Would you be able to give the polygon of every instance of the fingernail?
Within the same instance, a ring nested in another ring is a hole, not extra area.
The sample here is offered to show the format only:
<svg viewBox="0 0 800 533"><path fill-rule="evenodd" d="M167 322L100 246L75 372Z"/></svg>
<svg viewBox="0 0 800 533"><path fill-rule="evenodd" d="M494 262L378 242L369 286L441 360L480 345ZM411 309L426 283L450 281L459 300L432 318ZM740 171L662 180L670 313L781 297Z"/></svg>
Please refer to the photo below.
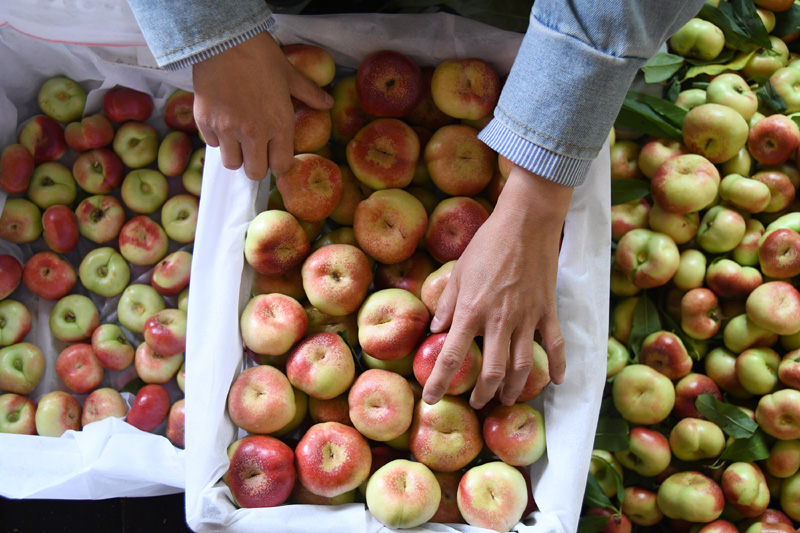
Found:
<svg viewBox="0 0 800 533"><path fill-rule="evenodd" d="M328 106L332 106L334 104L334 100L331 94L325 93L325 102Z"/></svg>
<svg viewBox="0 0 800 533"><path fill-rule="evenodd" d="M441 327L441 322L439 318L438 317L434 317L432 321L431 320L430 328L433 332Z"/></svg>

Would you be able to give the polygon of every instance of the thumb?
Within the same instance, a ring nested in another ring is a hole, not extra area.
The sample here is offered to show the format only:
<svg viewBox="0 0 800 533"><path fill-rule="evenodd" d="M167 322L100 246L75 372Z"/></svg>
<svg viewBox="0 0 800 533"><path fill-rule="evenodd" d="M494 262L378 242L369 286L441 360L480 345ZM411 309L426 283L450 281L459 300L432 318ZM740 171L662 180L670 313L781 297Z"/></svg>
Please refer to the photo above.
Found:
<svg viewBox="0 0 800 533"><path fill-rule="evenodd" d="M291 66L290 91L291 95L314 109L324 110L332 107L334 102L332 96L321 88L313 81Z"/></svg>
<svg viewBox="0 0 800 533"><path fill-rule="evenodd" d="M431 333L439 333L448 329L451 325L456 305L458 293L458 288L457 278L452 274L440 296L436 305L436 311L430 326Z"/></svg>

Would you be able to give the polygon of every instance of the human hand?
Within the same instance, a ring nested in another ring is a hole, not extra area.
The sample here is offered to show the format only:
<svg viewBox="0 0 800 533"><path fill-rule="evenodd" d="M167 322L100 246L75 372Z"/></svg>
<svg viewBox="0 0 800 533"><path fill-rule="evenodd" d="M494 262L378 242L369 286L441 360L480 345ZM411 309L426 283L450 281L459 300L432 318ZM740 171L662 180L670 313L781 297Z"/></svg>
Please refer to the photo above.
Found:
<svg viewBox="0 0 800 533"><path fill-rule="evenodd" d="M564 342L557 317L555 292L561 231L573 189L545 179L515 165L491 216L479 229L456 264L438 302L436 314L431 324L431 332L438 333L450 329L433 370L423 390L423 400L433 404L442 397L463 360L474 337L483 336L483 363L480 375L471 395L470 403L475 408L482 408L500 389L500 401L507 405L513 404L519 395L532 368L534 335L538 329L547 352L551 379L556 385L562 382L565 370Z"/></svg>
<svg viewBox="0 0 800 533"><path fill-rule="evenodd" d="M222 165L229 169L237 169L243 166L246 174L250 179L259 180L265 178L269 167L277 174L287 171L293 159L294 112L291 96L316 109L329 109L333 104L332 97L292 66L285 57L278 44L268 32L263 32L236 46L194 65L193 78L195 96L194 113L199 129L208 146L220 147Z"/></svg>

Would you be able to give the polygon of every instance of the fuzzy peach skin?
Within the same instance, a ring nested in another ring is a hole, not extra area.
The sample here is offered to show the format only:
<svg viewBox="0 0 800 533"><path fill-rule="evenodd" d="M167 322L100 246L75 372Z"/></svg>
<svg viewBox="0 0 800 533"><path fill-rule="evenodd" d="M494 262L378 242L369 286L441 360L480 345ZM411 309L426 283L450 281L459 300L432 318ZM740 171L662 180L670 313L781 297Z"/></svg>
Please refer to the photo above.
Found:
<svg viewBox="0 0 800 533"><path fill-rule="evenodd" d="M451 472L467 466L483 449L483 440L479 421L476 413L462 396L445 396L433 406L420 400L416 406L409 436L409 448L416 459L436 471Z"/></svg>
<svg viewBox="0 0 800 533"><path fill-rule="evenodd" d="M487 447L505 463L515 466L526 466L534 463L544 454L546 447L544 418L541 413L526 403L517 403L510 406L500 405L493 409L483 423L483 437Z"/></svg>
<svg viewBox="0 0 800 533"><path fill-rule="evenodd" d="M271 209L260 213L251 221L248 227L245 239L244 255L247 262L253 269L265 275L274 276L283 275L300 266L308 254L310 249L308 237L297 219L291 214L285 211L275 209Z"/></svg>
<svg viewBox="0 0 800 533"><path fill-rule="evenodd" d="M340 168L335 163L321 156L310 153L296 154L288 171L277 175L276 180L276 186L280 193L287 211L292 214L299 220L309 222L324 220L335 210L341 200L343 188Z"/></svg>
<svg viewBox="0 0 800 533"><path fill-rule="evenodd" d="M412 181L420 154L419 138L412 128L400 120L393 118L379 118L362 127L346 145L346 157L348 165L358 180L365 185L375 190L391 188L403 188L409 185Z"/></svg>
<svg viewBox="0 0 800 533"><path fill-rule="evenodd" d="M357 311L366 297L373 279L372 269L366 255L358 247L347 244L330 244L320 248L308 256L301 268L302 282L305 294L311 304L323 313L336 316L344 316Z"/></svg>
<svg viewBox="0 0 800 533"><path fill-rule="evenodd" d="M486 188L493 177L496 161L496 153L477 138L478 132L475 128L462 124L455 124L442 127L436 131L426 145L423 155L433 183L449 196L474 196Z"/></svg>
<svg viewBox="0 0 800 533"><path fill-rule="evenodd" d="M346 392L352 383L355 376L355 363L350 348L342 338L336 333L317 333L307 336L296 344L289 354L286 363L286 374L289 380L293 385L312 397L325 400L334 398Z"/></svg>
<svg viewBox="0 0 800 533"><path fill-rule="evenodd" d="M429 335L418 347L414 354L413 363L413 372L416 379L423 387L429 378L443 346L447 335L447 332ZM482 354L477 344L473 341L458 370L446 391L447 395L459 395L472 389L476 382L482 366Z"/></svg>
<svg viewBox="0 0 800 533"><path fill-rule="evenodd" d="M378 359L389 360L402 358L413 351L418 344L427 329L430 317L424 304L411 293L402 289L383 289L368 296L359 310L357 316L359 344L365 352Z"/></svg>
<svg viewBox="0 0 800 533"><path fill-rule="evenodd" d="M275 356L281 355L289 351L293 345L305 335L308 327L308 318L304 309L298 301L288 296L277 293L256 295L247 303L241 315L240 326L243 341L248 348L259 354Z"/></svg>
<svg viewBox="0 0 800 533"><path fill-rule="evenodd" d="M527 504L527 484L522 474L514 467L498 461L494 461L475 466L467 471L460 481L457 496L458 507L467 523L473 526L504 532L510 531L521 519Z"/></svg>
<svg viewBox="0 0 800 533"><path fill-rule="evenodd" d="M369 479L366 490L366 502L371 514L380 522L390 528L412 528L428 522L436 513L441 499L441 488L433 472L424 464L404 459L395 459L376 470Z"/></svg>
<svg viewBox="0 0 800 533"><path fill-rule="evenodd" d="M300 440L295 449L298 480L306 489L319 496L334 497L354 489L363 483L369 475L372 456L368 442L355 428L335 422L326 422L312 425Z"/></svg>
<svg viewBox="0 0 800 533"><path fill-rule="evenodd" d="M292 387L286 376L278 368L267 365L259 365L245 370L236 378L228 393L227 408L232 421L240 428L250 433L265 434L279 430L291 421L294 417L296 409Z"/></svg>
<svg viewBox="0 0 800 533"><path fill-rule="evenodd" d="M428 216L424 206L415 196L401 189L392 188L373 192L369 197L359 203L354 214L353 231L358 246L369 256L381 263L394 264L410 258L417 249L428 225Z"/></svg>
<svg viewBox="0 0 800 533"><path fill-rule="evenodd" d="M488 218L489 214L485 208L474 199L464 196L455 196L443 200L438 203L429 217L429 222L424 238L425 248L440 264L459 259L477 231Z"/></svg>
<svg viewBox="0 0 800 533"><path fill-rule="evenodd" d="M370 439L383 442L392 440L406 432L412 423L414 408L414 396L408 381L400 375L387 370L377 369L369 369L361 374L352 385L348 394L349 416L354 426L361 434Z"/></svg>

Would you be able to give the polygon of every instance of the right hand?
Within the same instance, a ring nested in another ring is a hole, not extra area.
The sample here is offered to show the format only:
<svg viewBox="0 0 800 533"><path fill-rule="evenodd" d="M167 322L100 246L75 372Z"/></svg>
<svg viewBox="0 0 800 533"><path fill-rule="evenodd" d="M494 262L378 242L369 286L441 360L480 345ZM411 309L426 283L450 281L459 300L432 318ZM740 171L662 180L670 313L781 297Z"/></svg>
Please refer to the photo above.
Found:
<svg viewBox="0 0 800 533"><path fill-rule="evenodd" d="M333 98L291 65L276 42L268 32L263 32L235 46L193 66L194 100L194 114L199 130L208 145L220 148L222 165L229 169L237 169L243 166L249 179L260 180L267 176L268 168L277 174L287 171L293 160L294 111L291 96L316 109L329 109L333 104Z"/></svg>

